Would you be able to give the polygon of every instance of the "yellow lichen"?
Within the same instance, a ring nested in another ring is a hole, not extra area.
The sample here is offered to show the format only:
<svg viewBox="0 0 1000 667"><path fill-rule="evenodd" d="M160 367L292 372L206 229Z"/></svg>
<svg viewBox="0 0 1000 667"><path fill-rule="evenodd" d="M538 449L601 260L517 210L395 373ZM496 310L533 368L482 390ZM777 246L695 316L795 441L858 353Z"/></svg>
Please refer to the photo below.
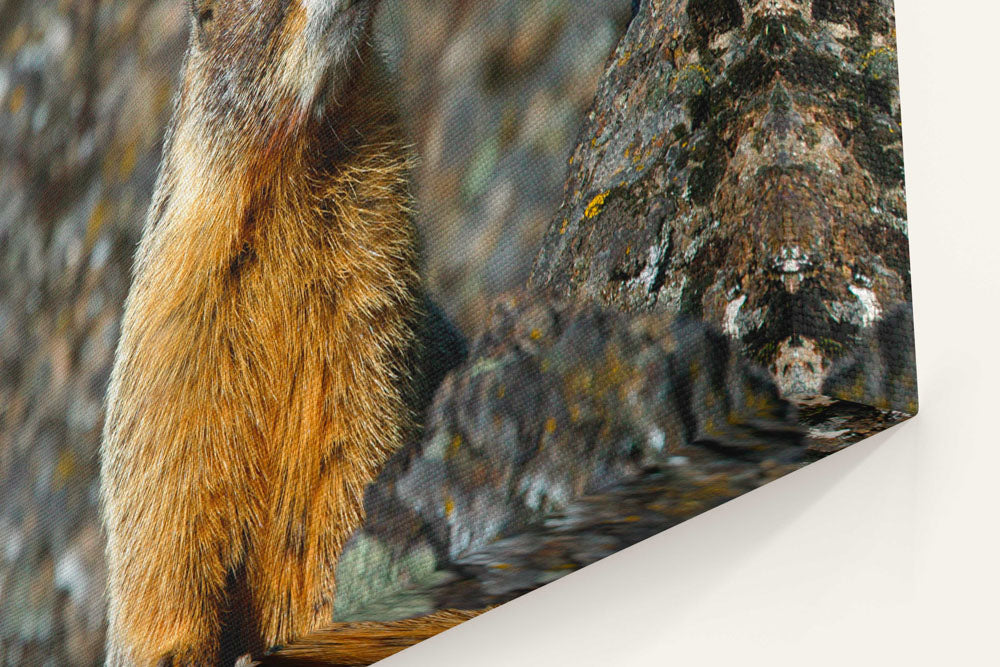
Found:
<svg viewBox="0 0 1000 667"><path fill-rule="evenodd" d="M104 231L104 227L110 216L111 212L111 204L105 199L101 199L97 204L88 220L85 237L85 247L89 249L92 248L100 234Z"/></svg>
<svg viewBox="0 0 1000 667"><path fill-rule="evenodd" d="M118 164L118 178L120 182L125 182L132 174L137 163L138 155L138 150L137 143L132 141L125 146Z"/></svg>
<svg viewBox="0 0 1000 667"><path fill-rule="evenodd" d="M590 201L585 210L584 214L586 219L591 219L595 217L599 214L603 207L609 192L604 192L597 195Z"/></svg>
<svg viewBox="0 0 1000 667"><path fill-rule="evenodd" d="M60 485L72 477L77 467L75 457L72 452L62 452L59 458L56 469L56 477Z"/></svg>
<svg viewBox="0 0 1000 667"><path fill-rule="evenodd" d="M23 108L26 97L26 91L24 86L18 85L12 92L8 104L9 111L13 114L16 114Z"/></svg>
<svg viewBox="0 0 1000 667"><path fill-rule="evenodd" d="M883 53L894 54L895 50L886 46L881 46L868 51L862 58L862 68L866 68L869 66L871 59L878 55Z"/></svg>

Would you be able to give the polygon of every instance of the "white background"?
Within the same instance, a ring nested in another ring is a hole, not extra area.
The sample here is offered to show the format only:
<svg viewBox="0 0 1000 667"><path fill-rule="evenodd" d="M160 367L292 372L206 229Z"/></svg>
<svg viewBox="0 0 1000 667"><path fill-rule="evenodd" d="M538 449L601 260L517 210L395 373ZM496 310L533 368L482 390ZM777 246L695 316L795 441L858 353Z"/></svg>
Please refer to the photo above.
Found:
<svg viewBox="0 0 1000 667"><path fill-rule="evenodd" d="M1000 141L1000 72L1000 8L994 0L896 0L921 405L918 418L738 499L386 661L386 667L701 665L889 666L1000 665L1000 435L1000 317Z"/></svg>

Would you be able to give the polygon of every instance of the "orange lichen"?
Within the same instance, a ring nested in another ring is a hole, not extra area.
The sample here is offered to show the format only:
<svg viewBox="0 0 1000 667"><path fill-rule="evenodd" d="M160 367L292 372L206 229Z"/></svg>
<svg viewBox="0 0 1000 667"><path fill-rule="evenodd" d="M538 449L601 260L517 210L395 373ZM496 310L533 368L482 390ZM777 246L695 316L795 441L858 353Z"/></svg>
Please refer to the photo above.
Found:
<svg viewBox="0 0 1000 667"><path fill-rule="evenodd" d="M584 213L585 218L590 219L594 218L599 214L603 207L609 192L604 192L595 196L588 204Z"/></svg>

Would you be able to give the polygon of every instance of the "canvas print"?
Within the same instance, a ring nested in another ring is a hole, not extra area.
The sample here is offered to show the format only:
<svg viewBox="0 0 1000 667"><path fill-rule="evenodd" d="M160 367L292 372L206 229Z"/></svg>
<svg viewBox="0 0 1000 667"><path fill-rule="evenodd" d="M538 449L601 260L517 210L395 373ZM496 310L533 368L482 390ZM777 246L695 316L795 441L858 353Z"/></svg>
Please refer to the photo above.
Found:
<svg viewBox="0 0 1000 667"><path fill-rule="evenodd" d="M0 6L0 659L2 665L369 665L915 415L917 398L894 13L892 0L331 0L6 0Z"/></svg>

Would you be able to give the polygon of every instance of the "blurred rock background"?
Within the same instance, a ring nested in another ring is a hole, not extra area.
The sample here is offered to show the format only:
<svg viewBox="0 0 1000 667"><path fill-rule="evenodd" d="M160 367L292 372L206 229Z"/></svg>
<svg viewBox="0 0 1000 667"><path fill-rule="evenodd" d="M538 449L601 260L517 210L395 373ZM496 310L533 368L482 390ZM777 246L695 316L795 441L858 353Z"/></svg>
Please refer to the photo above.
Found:
<svg viewBox="0 0 1000 667"><path fill-rule="evenodd" d="M183 0L0 0L0 664L74 665L98 664L102 656L104 575L97 512L97 456L105 383L110 369L133 252L150 195L187 30ZM477 332L492 296L524 282L546 224L560 200L566 162L608 54L628 23L630 0L385 0L379 38L401 83L401 103L421 162L414 180L426 275L441 304L469 335Z"/></svg>
<svg viewBox="0 0 1000 667"><path fill-rule="evenodd" d="M561 200L569 155L575 144L583 114L589 109L607 58L626 27L632 11L629 0L506 0L397 0L384 7L386 49L397 64L407 118L421 161L415 182L419 222L425 240L426 275L434 289L444 297L442 306L465 330L475 329L487 314L489 299L482 298L521 286L529 274L543 234Z"/></svg>

